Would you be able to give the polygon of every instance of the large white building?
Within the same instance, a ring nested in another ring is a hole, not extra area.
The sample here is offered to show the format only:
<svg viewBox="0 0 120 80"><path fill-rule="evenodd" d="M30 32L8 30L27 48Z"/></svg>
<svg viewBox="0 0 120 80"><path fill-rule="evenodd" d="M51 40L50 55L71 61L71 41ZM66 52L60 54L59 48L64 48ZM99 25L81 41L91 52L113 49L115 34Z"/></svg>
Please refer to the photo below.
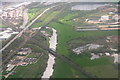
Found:
<svg viewBox="0 0 120 80"><path fill-rule="evenodd" d="M104 21L102 22L107 21L109 20L109 15L103 15L105 16L101 16L100 21Z"/></svg>
<svg viewBox="0 0 120 80"><path fill-rule="evenodd" d="M6 40L10 38L13 34L18 34L18 32L13 31L11 28L7 28L2 31L0 31L0 40Z"/></svg>
<svg viewBox="0 0 120 80"><path fill-rule="evenodd" d="M8 64L7 67L9 67L5 70L7 71L11 71L15 66L15 65Z"/></svg>
<svg viewBox="0 0 120 80"><path fill-rule="evenodd" d="M120 15L116 14L111 18L114 20L118 22L120 21Z"/></svg>

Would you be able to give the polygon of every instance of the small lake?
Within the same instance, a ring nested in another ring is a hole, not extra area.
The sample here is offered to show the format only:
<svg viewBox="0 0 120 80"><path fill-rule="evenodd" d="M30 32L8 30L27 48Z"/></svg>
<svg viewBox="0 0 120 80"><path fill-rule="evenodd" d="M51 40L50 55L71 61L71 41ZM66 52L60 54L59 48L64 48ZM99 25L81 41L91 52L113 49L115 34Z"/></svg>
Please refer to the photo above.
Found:
<svg viewBox="0 0 120 80"><path fill-rule="evenodd" d="M106 5L104 4L79 4L81 5L76 5L71 8L71 10L94 10L99 7L102 6Z"/></svg>

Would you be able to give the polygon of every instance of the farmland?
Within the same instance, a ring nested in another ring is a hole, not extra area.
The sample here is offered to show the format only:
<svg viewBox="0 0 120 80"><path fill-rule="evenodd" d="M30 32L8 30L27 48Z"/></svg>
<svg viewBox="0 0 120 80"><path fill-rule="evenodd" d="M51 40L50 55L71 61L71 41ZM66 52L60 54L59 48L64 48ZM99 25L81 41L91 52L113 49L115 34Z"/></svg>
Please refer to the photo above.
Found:
<svg viewBox="0 0 120 80"><path fill-rule="evenodd" d="M83 56L77 56L71 52L69 50L67 44L68 41L75 38L80 37L87 36L85 37L90 36L98 36L107 35L105 36L114 35L118 33L115 31L108 31L110 32L106 31L102 31L88 32L78 32L74 31L72 27L66 25L62 25L57 23L52 23L50 26L54 27L58 32L59 38L58 36L58 41L57 52L69 57L70 58L79 64L83 66L89 66L102 65L111 64L112 66L112 63L109 59L108 57L108 59L104 58L99 59L94 61L92 61L86 56L81 57ZM57 63L60 62L56 60L55 73L53 74L57 74L59 72L59 74L63 74L61 73L60 72L62 68L63 70L63 67L64 63ZM61 68L61 69L57 69L57 67ZM58 76L53 76L55 77L59 77L60 75ZM71 33L73 34L68 34ZM68 67L67 69L69 69Z"/></svg>
<svg viewBox="0 0 120 80"><path fill-rule="evenodd" d="M87 39L88 38L92 38L90 39L94 41L94 38L99 39L98 37L102 37L106 38L105 37L113 35L117 35L119 33L116 31L93 31L81 32L77 32L74 27L75 26L75 22L72 20L76 17L79 17L79 19L85 17L92 17L92 16L97 14L98 16L103 15L107 12L100 14L102 13L94 13L97 11L90 11L84 12L86 11L81 12L83 11L69 12L71 11L66 12L67 10L63 12L62 11L61 16L60 14L58 19L57 17L58 21L57 19L56 21L49 24L49 26L55 28L57 30L58 34L58 40L57 51L58 53L66 56L73 60L73 61L77 63L83 67L89 72L94 74L94 72L97 77L117 77L117 71L118 70L114 69L113 63L113 59L109 57L103 57L99 59L92 61L89 59L89 55L88 53L90 52L86 53L82 53L84 54L88 54L86 55L77 55L72 52L69 48L68 42L72 40L76 39L75 42L77 42L77 39L78 37L81 42L84 42L84 40L82 40L83 37ZM55 67L54 75L52 76L53 78L60 77L68 77L69 79L68 75L71 76L75 75L74 76L78 74L79 77L81 77L81 74L80 73L75 71L76 74L73 74L69 72L73 71L74 73L74 69L69 66L71 65L65 65L65 63L64 62L60 62L60 60L56 59L56 63L54 69ZM98 65L100 69L101 68L105 69L104 70L100 72L102 73L106 72L105 74L101 75L99 75L99 69L97 67ZM116 72L116 75L113 75L109 74L112 76L108 76L110 69L111 70L114 72ZM70 74L66 75L68 74L60 75L63 74L62 70L64 67L64 71L69 73ZM84 24L81 23L84 22L80 20L79 26ZM93 69L91 68L95 68L93 72L92 71ZM84 25L86 25L85 22ZM86 18L82 19L83 20ZM80 43L79 40L78 42ZM64 17L63 15L64 13ZM85 43L87 43L86 41ZM109 65L109 69L108 67ZM66 14L67 13L69 14ZM96 69L95 67L96 66Z"/></svg>

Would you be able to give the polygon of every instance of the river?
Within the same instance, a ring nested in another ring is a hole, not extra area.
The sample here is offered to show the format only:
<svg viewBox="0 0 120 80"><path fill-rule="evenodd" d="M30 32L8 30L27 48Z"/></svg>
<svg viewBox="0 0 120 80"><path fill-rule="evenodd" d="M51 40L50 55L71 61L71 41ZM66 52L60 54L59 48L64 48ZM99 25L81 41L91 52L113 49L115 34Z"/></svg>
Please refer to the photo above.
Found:
<svg viewBox="0 0 120 80"><path fill-rule="evenodd" d="M49 56L46 69L43 74L42 78L50 78L52 75L54 70L53 67L55 63L55 57L53 55L49 54ZM57 31L56 30L52 28L53 32L52 36L50 37L49 44L49 48L51 48L55 50L56 50L57 44L57 32L56 34Z"/></svg>

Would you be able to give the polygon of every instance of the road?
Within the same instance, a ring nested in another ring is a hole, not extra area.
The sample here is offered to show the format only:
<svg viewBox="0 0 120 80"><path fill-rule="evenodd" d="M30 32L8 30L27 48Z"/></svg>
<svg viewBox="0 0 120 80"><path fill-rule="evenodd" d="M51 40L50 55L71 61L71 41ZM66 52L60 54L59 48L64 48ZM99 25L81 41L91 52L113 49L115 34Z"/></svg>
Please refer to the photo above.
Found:
<svg viewBox="0 0 120 80"><path fill-rule="evenodd" d="M22 35L24 31L25 32L30 26L32 26L33 23L38 19L46 12L52 8L56 6L52 6L52 7L46 9L39 15L32 21L31 20L31 24L30 22L21 32L18 33L20 34L18 34L10 41L0 50L0 53L4 50L14 41Z"/></svg>
<svg viewBox="0 0 120 80"><path fill-rule="evenodd" d="M25 27L28 22L29 17L28 14L28 9L24 9L23 16L23 25L19 27L21 28L25 28Z"/></svg>

